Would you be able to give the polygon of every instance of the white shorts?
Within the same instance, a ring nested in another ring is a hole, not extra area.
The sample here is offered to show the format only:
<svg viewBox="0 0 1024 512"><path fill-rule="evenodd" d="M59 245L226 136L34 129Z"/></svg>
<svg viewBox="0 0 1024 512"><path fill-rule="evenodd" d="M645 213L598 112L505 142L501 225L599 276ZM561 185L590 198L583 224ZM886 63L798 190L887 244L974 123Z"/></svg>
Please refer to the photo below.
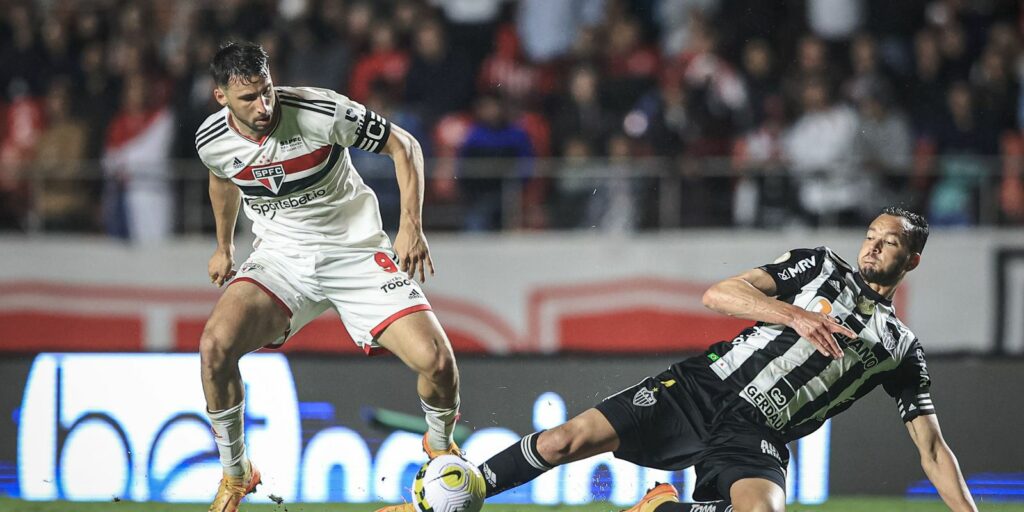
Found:
<svg viewBox="0 0 1024 512"><path fill-rule="evenodd" d="M272 348L280 347L290 337L332 306L338 313L351 338L368 354L381 347L376 340L379 334L395 320L412 313L432 309L419 285L399 269L393 251L377 249L352 249L315 252L292 252L277 248L258 248L241 266L231 284L243 281L252 282L269 294L290 316L289 329L267 347Z"/></svg>

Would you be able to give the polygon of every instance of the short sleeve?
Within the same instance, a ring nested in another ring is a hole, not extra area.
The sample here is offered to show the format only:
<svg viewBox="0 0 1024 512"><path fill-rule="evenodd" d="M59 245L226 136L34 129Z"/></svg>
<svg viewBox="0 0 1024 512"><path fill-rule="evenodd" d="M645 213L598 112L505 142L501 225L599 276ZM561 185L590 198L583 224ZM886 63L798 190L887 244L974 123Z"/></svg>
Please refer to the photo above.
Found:
<svg viewBox="0 0 1024 512"><path fill-rule="evenodd" d="M783 297L795 295L805 285L814 279L821 271L826 253L824 249L794 249L782 255L772 263L757 267L769 274L775 283L777 296Z"/></svg>
<svg viewBox="0 0 1024 512"><path fill-rule="evenodd" d="M891 378L883 383L884 390L896 400L897 407L904 422L908 422L922 415L936 414L930 393L930 379L923 349L918 341L914 340L907 354L893 373Z"/></svg>
<svg viewBox="0 0 1024 512"><path fill-rule="evenodd" d="M209 171L210 173L219 178L226 179L229 177L225 173L216 167L207 163L200 153L200 159L204 165Z"/></svg>
<svg viewBox="0 0 1024 512"><path fill-rule="evenodd" d="M391 124L388 120L357 102L343 97L336 110L331 135L332 142L347 147L353 147L378 154L384 147L390 136L391 130Z"/></svg>
<svg viewBox="0 0 1024 512"><path fill-rule="evenodd" d="M229 130L226 120L221 116L217 116L212 122L208 119L197 130L195 138L197 155L207 169L216 176L222 178L227 178L227 174L210 160L210 144L225 134Z"/></svg>

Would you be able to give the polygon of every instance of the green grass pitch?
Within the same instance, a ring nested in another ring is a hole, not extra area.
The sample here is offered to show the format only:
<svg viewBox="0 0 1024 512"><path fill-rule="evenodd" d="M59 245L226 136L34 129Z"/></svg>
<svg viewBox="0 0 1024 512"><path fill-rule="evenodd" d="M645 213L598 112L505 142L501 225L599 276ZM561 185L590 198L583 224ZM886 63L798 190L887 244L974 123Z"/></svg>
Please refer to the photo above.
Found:
<svg viewBox="0 0 1024 512"><path fill-rule="evenodd" d="M5 512L206 512L206 504L177 504L118 502L86 503L51 502L30 502L0 498L0 511ZM786 509L792 512L808 511L821 512L927 512L948 510L940 501L911 501L895 498L859 497L839 497L819 506L789 505ZM241 512L374 512L379 505L365 504L307 504L255 505L242 503ZM488 512L539 512L546 511L569 512L613 512L621 509L606 503L596 503L584 506L547 507L516 505L488 505L483 508ZM1024 512L1024 504L998 504L981 502L979 506L979 511L1008 512Z"/></svg>

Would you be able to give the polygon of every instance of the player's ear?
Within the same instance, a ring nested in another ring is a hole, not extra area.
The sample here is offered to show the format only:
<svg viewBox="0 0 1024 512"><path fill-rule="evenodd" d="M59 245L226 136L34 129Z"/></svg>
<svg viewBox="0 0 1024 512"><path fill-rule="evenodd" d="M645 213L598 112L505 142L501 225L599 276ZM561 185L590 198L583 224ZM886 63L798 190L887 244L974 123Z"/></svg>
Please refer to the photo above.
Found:
<svg viewBox="0 0 1024 512"><path fill-rule="evenodd" d="M904 270L908 272L914 270L920 263L921 258L921 254L914 252L909 257L906 265Z"/></svg>
<svg viewBox="0 0 1024 512"><path fill-rule="evenodd" d="M225 92L221 88L220 86L215 86L213 90L213 94L214 98L222 107L227 105L227 100Z"/></svg>

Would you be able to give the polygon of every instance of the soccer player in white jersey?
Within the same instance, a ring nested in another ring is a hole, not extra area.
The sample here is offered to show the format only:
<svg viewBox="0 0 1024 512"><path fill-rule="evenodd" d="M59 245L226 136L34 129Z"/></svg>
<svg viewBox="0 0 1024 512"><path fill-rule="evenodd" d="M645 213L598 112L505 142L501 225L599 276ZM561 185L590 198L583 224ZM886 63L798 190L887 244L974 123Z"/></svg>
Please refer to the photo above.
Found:
<svg viewBox="0 0 1024 512"><path fill-rule="evenodd" d="M968 512L977 510L953 453L942 437L930 391L930 381L921 343L896 316L891 300L904 276L918 266L929 233L925 218L900 208L887 208L869 226L854 268L827 247L791 250L775 261L717 283L704 294L704 305L717 312L758 322L731 340L712 344L704 354L678 362L665 371L616 394L554 429L530 434L480 465L489 497L526 483L556 466L610 451L618 458L656 469L677 470L692 466L696 468L695 498L705 503L680 503L677 492L671 484L658 484L627 512L773 512L785 510L786 469L790 455L785 444L808 434L880 385L892 398L918 451L924 471L950 510ZM412 505L395 505L377 512L412 512Z"/></svg>
<svg viewBox="0 0 1024 512"><path fill-rule="evenodd" d="M368 354L383 347L419 374L417 388L428 426L422 445L430 458L460 451L451 438L459 407L459 377L450 344L415 279L434 272L421 222L423 190L423 159L420 145L409 133L349 98L326 89L274 86L264 49L252 43L231 43L218 50L209 67L217 85L212 93L223 109L210 116L196 131L197 153L210 172L209 191L216 221L217 247L208 264L209 279L217 286L229 284L211 314L200 339L203 388L224 474L210 512L235 512L241 499L260 483L260 473L246 455L243 433L244 393L237 361L245 354L263 347L277 347L328 308L335 308L355 343ZM376 194L363 183L350 161L349 146L388 155L393 159L401 195L401 221L394 245L382 228ZM252 255L235 272L233 234L239 207L252 221L256 239Z"/></svg>

